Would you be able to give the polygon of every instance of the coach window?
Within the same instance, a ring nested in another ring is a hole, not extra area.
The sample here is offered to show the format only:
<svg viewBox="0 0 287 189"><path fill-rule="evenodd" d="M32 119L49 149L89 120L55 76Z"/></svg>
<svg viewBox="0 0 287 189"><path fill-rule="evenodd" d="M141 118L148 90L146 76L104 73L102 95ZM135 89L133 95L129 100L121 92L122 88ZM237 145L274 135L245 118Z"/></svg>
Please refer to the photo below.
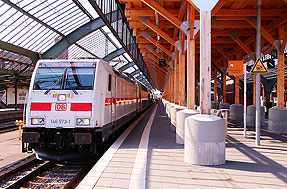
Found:
<svg viewBox="0 0 287 189"><path fill-rule="evenodd" d="M108 91L111 91L111 81L112 77L111 79L111 74L109 74L108 83Z"/></svg>

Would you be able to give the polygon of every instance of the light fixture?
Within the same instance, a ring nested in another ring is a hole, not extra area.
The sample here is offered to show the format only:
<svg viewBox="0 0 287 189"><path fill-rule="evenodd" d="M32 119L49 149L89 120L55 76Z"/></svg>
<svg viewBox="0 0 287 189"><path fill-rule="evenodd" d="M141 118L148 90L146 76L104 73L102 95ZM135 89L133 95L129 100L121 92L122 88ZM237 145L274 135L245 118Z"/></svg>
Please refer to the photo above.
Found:
<svg viewBox="0 0 287 189"><path fill-rule="evenodd" d="M31 124L34 125L44 125L45 121L44 122L44 118L32 118L31 120Z"/></svg>
<svg viewBox="0 0 287 189"><path fill-rule="evenodd" d="M58 101L65 101L66 99L66 94L58 94Z"/></svg>
<svg viewBox="0 0 287 189"><path fill-rule="evenodd" d="M76 125L81 126L89 126L90 124L90 119L88 118L77 118L76 121Z"/></svg>

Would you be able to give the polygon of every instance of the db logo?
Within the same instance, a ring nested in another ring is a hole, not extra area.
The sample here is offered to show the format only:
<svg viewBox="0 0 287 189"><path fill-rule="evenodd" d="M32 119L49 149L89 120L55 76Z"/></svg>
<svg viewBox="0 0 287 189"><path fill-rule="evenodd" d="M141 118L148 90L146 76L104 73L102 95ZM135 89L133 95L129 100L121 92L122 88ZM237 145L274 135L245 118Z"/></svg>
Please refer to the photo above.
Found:
<svg viewBox="0 0 287 189"><path fill-rule="evenodd" d="M67 109L67 104L65 103L56 103L55 107L55 111L66 111Z"/></svg>

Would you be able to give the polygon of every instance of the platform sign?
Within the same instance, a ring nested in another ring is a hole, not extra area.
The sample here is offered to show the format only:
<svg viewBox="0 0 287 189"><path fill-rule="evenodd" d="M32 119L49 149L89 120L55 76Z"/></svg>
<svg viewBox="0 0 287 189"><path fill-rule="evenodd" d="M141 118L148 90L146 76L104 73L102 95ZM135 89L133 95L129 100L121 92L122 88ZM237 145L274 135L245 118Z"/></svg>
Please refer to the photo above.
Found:
<svg viewBox="0 0 287 189"><path fill-rule="evenodd" d="M228 75L232 75L239 76L243 75L243 61L231 60L232 61L228 61Z"/></svg>
<svg viewBox="0 0 287 189"><path fill-rule="evenodd" d="M168 64L166 64L166 60L164 59L159 59L159 67L164 67Z"/></svg>
<svg viewBox="0 0 287 189"><path fill-rule="evenodd" d="M258 58L255 63L253 67L250 72L250 73L254 74L259 73L267 73L268 71L266 67L264 65L261 59L259 58Z"/></svg>

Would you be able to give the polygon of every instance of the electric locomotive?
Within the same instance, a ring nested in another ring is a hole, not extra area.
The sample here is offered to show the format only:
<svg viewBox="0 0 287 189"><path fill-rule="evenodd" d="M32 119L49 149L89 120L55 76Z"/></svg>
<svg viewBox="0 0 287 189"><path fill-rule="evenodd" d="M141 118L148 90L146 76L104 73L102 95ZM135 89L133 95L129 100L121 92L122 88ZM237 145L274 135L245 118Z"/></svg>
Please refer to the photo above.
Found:
<svg viewBox="0 0 287 189"><path fill-rule="evenodd" d="M115 71L107 62L99 59L93 60L42 60L38 61L32 76L27 101L25 117L22 136L22 152L28 152L35 151L39 159L57 160L58 161L74 159L90 154L95 154L101 150L103 144L126 123L149 106L151 102L151 96L147 88L142 85L133 78Z"/></svg>

